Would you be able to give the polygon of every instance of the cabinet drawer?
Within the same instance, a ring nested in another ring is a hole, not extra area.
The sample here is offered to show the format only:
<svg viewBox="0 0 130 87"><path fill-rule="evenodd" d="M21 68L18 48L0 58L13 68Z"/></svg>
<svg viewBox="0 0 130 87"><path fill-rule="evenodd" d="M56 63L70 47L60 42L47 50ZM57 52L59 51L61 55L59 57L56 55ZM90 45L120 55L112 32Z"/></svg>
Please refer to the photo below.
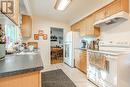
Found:
<svg viewBox="0 0 130 87"><path fill-rule="evenodd" d="M32 33L32 20L30 16L24 15L22 17L22 29L21 27L22 31L21 29L22 33L22 36L25 37L31 37Z"/></svg>

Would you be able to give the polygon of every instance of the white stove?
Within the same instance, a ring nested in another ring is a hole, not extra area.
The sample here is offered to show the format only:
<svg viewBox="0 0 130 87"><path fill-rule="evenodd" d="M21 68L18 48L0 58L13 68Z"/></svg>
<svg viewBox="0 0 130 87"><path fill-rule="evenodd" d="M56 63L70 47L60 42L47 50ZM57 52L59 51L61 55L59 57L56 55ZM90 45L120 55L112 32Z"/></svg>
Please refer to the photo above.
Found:
<svg viewBox="0 0 130 87"><path fill-rule="evenodd" d="M128 42L111 42L113 41L107 42L103 42L103 41L99 43L100 47L100 50L98 51L88 50L88 75L87 75L89 80L91 81L100 87L130 87L130 73L129 75L130 71L130 43ZM97 62L101 63L97 60L99 60L103 61L99 58L102 58L102 56L105 58L106 62L105 67L108 67L105 69L103 69L99 67L95 66L96 65L99 63ZM90 63L90 58L94 58L93 60L93 62L95 58L95 64Z"/></svg>
<svg viewBox="0 0 130 87"><path fill-rule="evenodd" d="M130 52L130 42L124 41L125 42L120 42L106 41L100 41L99 46L99 50L110 51L112 51L115 52L113 51L117 52L115 51L120 52Z"/></svg>

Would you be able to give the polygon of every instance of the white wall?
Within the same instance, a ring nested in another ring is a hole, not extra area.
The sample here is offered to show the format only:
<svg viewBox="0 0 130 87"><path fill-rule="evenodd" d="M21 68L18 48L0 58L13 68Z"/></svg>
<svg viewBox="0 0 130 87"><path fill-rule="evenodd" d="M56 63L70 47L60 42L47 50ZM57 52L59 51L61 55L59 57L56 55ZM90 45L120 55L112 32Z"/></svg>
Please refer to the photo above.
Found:
<svg viewBox="0 0 130 87"><path fill-rule="evenodd" d="M130 17L129 20L121 23L121 22L110 26L106 26L101 28L102 29L101 38L102 40L109 41L118 41L116 42L121 41L129 41L130 43L130 38L129 40L130 34Z"/></svg>
<svg viewBox="0 0 130 87"><path fill-rule="evenodd" d="M64 37L69 30L70 32L70 26L69 25L64 23L58 22L52 20L39 17L37 17L33 16L33 28L32 32L33 30L32 37L25 40L26 42L31 41L36 41L34 39L34 35L36 32L37 34L39 29L44 31L44 33L48 35L48 39L46 40L41 39L43 38L39 39L38 43L39 41L39 47L42 59L43 59L43 62L44 66L49 66L50 64L50 28L52 27L63 28L64 30Z"/></svg>

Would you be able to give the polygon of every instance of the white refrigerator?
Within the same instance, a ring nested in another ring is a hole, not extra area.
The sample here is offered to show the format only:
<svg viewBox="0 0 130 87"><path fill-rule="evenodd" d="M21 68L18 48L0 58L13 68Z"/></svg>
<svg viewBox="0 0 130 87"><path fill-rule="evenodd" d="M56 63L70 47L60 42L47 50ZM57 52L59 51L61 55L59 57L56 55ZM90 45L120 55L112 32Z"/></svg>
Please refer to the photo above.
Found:
<svg viewBox="0 0 130 87"><path fill-rule="evenodd" d="M76 48L80 48L81 41L80 32L74 32L70 31L72 32L68 32L65 37L64 48L64 63L70 66L70 67L74 67L74 58L75 60L74 55L74 49Z"/></svg>

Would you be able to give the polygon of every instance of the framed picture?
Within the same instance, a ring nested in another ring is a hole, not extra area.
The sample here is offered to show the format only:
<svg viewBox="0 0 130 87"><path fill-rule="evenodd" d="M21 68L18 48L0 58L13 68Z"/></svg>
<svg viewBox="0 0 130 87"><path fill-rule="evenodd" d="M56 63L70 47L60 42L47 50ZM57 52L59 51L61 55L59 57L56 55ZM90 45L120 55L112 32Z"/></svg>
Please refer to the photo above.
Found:
<svg viewBox="0 0 130 87"><path fill-rule="evenodd" d="M47 40L48 37L47 34L43 34L43 40Z"/></svg>
<svg viewBox="0 0 130 87"><path fill-rule="evenodd" d="M39 36L42 36L44 32L43 30L39 30L39 33L38 31Z"/></svg>
<svg viewBox="0 0 130 87"><path fill-rule="evenodd" d="M39 34L34 34L34 40L39 40Z"/></svg>

